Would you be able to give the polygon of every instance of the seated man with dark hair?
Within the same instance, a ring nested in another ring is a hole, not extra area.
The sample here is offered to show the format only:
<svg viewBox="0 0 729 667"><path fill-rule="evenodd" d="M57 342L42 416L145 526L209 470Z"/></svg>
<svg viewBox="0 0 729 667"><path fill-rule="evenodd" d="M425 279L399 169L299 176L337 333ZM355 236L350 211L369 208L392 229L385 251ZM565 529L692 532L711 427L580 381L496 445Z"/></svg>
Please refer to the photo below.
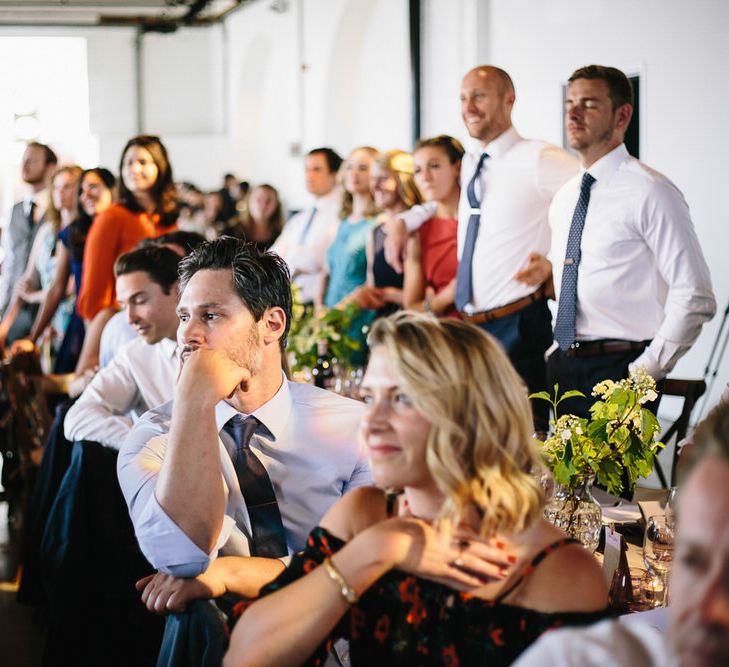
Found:
<svg viewBox="0 0 729 667"><path fill-rule="evenodd" d="M333 502L350 488L370 483L369 468L356 436L362 409L359 403L306 384L290 382L282 374L281 363L291 319L291 293L288 269L279 256L226 236L202 245L180 263L181 290L178 337L183 365L172 402L149 412L134 426L119 455L118 474L142 550L158 571L189 578L204 572L218 554L251 556L244 578L248 591L255 591L284 568L280 560L303 547L305 538ZM267 497L261 510L261 496Z"/></svg>
<svg viewBox="0 0 729 667"><path fill-rule="evenodd" d="M227 644L216 610L201 599L230 593L250 597L282 571L291 554L303 548L307 535L331 506L346 490L370 483L369 467L356 435L363 405L311 385L287 381L281 367L291 318L292 298L288 268L280 256L227 236L202 245L181 263L178 341L183 365L172 402L149 412L133 427L119 455L118 474L142 551L159 573L138 583L147 607L157 612L178 611L193 601L188 614L169 616L158 665L177 665L181 650L192 665L203 659L221 660ZM200 581L210 566L223 563L236 571L228 590L206 588Z"/></svg>

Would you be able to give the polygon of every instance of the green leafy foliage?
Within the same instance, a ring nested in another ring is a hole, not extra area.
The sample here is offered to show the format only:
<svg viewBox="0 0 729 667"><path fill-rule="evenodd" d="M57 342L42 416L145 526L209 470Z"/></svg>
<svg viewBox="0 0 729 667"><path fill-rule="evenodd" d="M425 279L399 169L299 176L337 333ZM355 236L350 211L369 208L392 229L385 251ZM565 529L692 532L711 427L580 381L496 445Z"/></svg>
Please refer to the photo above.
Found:
<svg viewBox="0 0 729 667"><path fill-rule="evenodd" d="M572 490L585 475L591 475L612 494L622 493L624 476L632 490L639 477L649 476L654 467L656 454L664 445L656 440L660 429L656 416L643 405L656 399L655 381L643 369L639 368L629 378L618 382L607 380L597 384L591 394L599 399L590 408L591 418L587 419L568 414L559 416L558 407L563 400L576 396L585 397L581 392L572 390L559 395L559 386L555 385L553 395L543 392L532 394L531 398L545 400L551 404L555 417L550 423L552 433L542 444L542 452L556 482Z"/></svg>
<svg viewBox="0 0 729 667"><path fill-rule="evenodd" d="M326 340L330 355L338 360L340 366L347 368L352 353L361 347L361 343L345 333L350 330L352 323L361 310L356 304L352 303L341 309L332 308L318 314L306 310L300 301L298 289L293 289L293 319L287 349L294 355L293 372L313 368L316 364L318 353L318 343Z"/></svg>

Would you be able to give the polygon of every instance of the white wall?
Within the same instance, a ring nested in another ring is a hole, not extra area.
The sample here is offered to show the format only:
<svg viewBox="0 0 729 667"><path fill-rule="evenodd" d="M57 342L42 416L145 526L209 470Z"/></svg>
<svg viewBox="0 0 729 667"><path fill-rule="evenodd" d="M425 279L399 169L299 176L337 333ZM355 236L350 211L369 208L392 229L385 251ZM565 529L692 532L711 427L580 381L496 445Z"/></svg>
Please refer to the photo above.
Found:
<svg viewBox="0 0 729 667"><path fill-rule="evenodd" d="M268 181L280 188L292 206L301 206L306 200L300 154L315 146L328 144L344 155L357 145L372 144L383 150L411 145L407 2L403 0L294 0L286 13L271 12L270 2L258 2L235 13L226 21L229 47L230 125L238 172L254 181Z"/></svg>
<svg viewBox="0 0 729 667"><path fill-rule="evenodd" d="M190 180L205 188L219 187L222 174L230 168L233 154L225 127L225 104L224 75L225 45L223 41L223 26L205 28L184 29L170 35L148 34L142 37L141 63L142 114L141 128L137 108L136 30L124 28L0 28L0 36L81 37L86 40L89 86L88 96L90 141L96 150L84 150L74 156L72 151L63 151L66 158L80 161L85 167L97 162L117 171L122 146L140 130L161 135L170 153L176 178Z"/></svg>

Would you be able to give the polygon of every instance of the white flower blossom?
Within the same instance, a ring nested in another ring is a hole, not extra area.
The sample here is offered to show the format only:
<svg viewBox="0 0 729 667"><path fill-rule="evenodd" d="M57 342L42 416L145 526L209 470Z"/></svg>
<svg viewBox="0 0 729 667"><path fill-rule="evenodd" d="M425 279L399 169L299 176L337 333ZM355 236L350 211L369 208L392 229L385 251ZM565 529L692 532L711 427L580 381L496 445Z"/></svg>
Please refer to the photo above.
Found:
<svg viewBox="0 0 729 667"><path fill-rule="evenodd" d="M567 442L571 437L571 431L568 429L564 429L561 434L561 438L563 442Z"/></svg>

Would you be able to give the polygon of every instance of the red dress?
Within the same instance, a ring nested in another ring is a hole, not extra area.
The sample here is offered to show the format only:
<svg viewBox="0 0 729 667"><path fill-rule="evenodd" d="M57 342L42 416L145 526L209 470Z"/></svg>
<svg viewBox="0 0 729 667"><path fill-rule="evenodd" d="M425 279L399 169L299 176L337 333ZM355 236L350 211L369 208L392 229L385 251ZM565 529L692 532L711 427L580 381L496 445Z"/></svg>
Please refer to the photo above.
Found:
<svg viewBox="0 0 729 667"><path fill-rule="evenodd" d="M457 231L458 223L457 219L436 218L429 220L420 227L421 260L426 287L432 287L437 293L446 287L456 276L458 263L457 252ZM445 316L459 318L459 313L454 306L444 313Z"/></svg>
<svg viewBox="0 0 729 667"><path fill-rule="evenodd" d="M121 255L135 248L141 240L176 230L176 226L160 226L158 215L150 216L145 212L132 212L118 202L96 216L88 234L84 250L82 282L76 305L77 312L84 320L92 320L98 312L105 308L117 306L113 268L116 259Z"/></svg>

